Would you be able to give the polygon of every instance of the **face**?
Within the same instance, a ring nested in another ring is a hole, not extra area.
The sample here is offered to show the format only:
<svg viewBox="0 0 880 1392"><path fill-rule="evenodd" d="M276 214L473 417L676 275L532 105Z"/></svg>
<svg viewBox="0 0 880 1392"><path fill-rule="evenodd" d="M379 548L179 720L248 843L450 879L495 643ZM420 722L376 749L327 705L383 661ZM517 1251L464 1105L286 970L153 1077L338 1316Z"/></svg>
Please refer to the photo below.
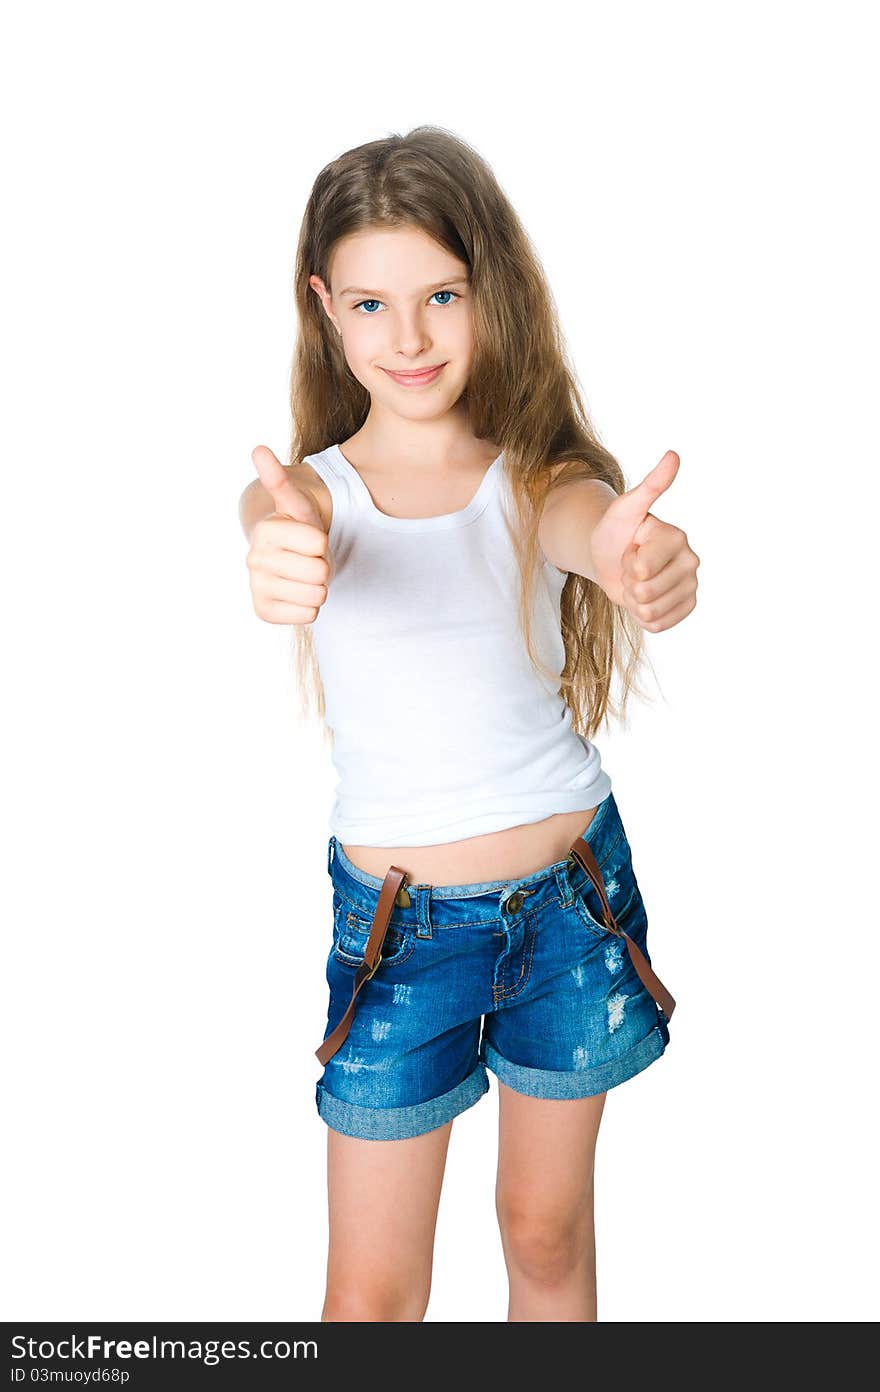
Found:
<svg viewBox="0 0 880 1392"><path fill-rule="evenodd" d="M418 228L373 229L344 237L334 249L329 270L330 286L314 274L309 279L341 339L351 372L369 392L373 402L399 415L422 419L441 415L452 407L467 384L473 349L472 306L468 267ZM441 369L426 376L394 376L418 373L427 368Z"/></svg>

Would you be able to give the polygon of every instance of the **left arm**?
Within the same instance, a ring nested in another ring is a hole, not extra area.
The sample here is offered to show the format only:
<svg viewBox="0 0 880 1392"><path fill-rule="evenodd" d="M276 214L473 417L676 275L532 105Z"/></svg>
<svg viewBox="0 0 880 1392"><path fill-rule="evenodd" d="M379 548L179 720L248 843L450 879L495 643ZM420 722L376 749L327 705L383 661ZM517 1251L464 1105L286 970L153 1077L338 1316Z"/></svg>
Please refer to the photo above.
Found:
<svg viewBox="0 0 880 1392"><path fill-rule="evenodd" d="M619 495L601 480L580 479L552 486L547 495L538 528L539 543L548 559L559 568L584 576L599 585L614 603L621 604L648 631L657 632L675 625L695 608L699 557L691 548L684 530L659 520L649 509L658 496L671 485L681 461L674 451L669 451L638 486Z"/></svg>
<svg viewBox="0 0 880 1392"><path fill-rule="evenodd" d="M600 480L580 479L552 486L545 501L538 528L538 538L544 554L551 563L562 569L598 582L591 555L591 541L594 528L617 495L611 486Z"/></svg>

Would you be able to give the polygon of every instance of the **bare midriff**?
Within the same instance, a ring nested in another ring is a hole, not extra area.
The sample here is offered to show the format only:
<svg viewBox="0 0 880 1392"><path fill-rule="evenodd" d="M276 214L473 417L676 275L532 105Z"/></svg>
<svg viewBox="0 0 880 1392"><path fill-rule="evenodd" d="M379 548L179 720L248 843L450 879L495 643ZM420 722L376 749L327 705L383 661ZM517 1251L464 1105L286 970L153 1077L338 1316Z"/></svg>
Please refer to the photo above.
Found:
<svg viewBox="0 0 880 1392"><path fill-rule="evenodd" d="M574 840L586 830L598 809L592 809L555 814L540 821L456 841L420 847L382 847L341 844L345 854L354 865L366 873L383 878L391 864L406 872L409 884L455 885L521 878L554 863L565 859Z"/></svg>

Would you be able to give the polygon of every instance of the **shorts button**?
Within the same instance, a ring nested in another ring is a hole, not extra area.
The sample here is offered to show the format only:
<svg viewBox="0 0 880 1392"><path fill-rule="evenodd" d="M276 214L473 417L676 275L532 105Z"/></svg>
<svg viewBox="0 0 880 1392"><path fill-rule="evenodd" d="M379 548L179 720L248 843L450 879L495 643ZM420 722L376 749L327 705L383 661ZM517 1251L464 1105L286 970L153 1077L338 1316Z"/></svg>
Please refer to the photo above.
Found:
<svg viewBox="0 0 880 1392"><path fill-rule="evenodd" d="M517 913L521 909L523 901L523 895L516 891L510 898L507 903L507 907L511 913Z"/></svg>

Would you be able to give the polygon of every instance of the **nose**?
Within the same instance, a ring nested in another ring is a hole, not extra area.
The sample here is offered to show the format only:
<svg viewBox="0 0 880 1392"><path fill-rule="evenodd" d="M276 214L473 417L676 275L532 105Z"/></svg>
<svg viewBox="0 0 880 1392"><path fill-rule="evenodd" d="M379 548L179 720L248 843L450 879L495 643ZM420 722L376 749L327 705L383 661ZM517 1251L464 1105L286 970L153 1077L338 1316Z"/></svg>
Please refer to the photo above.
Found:
<svg viewBox="0 0 880 1392"><path fill-rule="evenodd" d="M418 311L404 312L400 316L397 327L395 350L399 355L407 359L416 357L424 352L430 345L431 340Z"/></svg>

